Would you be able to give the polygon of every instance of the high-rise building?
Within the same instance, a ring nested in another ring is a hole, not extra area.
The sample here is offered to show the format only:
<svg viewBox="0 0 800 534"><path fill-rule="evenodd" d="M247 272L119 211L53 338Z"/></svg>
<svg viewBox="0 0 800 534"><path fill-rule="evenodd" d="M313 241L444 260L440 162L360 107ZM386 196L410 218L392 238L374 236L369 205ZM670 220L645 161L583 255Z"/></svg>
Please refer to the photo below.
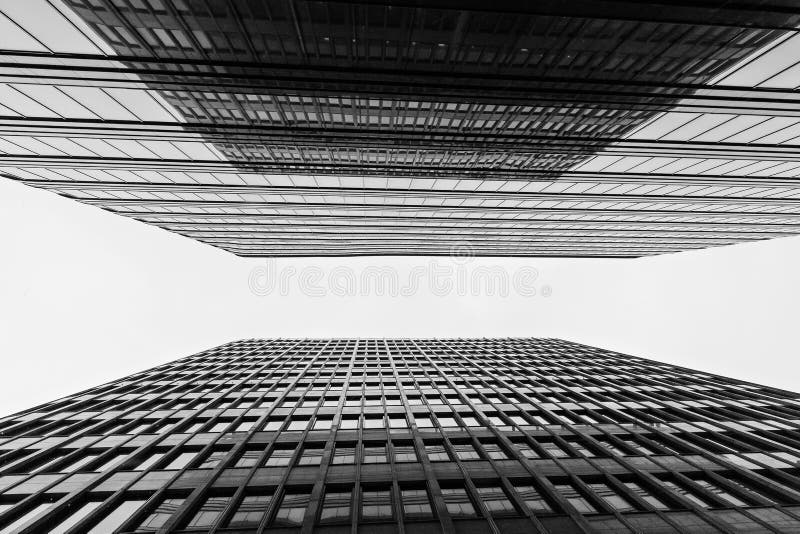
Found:
<svg viewBox="0 0 800 534"><path fill-rule="evenodd" d="M221 533L585 533L600 532L675 533L800 533L800 394L794 393L554 339L364 340L282 340L240 340L0 419L0 533L216 532Z"/></svg>
<svg viewBox="0 0 800 534"><path fill-rule="evenodd" d="M795 90L800 84L800 19L795 1L602 0L549 2L450 0L313 1L309 0L30 0L0 3L0 174L193 238L242 256L444 255L467 248L477 255L638 257L792 235L800 230L800 115Z"/></svg>

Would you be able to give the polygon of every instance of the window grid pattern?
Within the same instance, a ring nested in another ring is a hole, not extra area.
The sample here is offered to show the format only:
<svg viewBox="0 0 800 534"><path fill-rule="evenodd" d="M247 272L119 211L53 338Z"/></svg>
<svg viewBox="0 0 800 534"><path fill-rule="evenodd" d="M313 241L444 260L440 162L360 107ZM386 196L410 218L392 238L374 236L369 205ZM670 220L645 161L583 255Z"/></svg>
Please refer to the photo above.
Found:
<svg viewBox="0 0 800 534"><path fill-rule="evenodd" d="M514 530L577 532L589 528L727 531L740 523L755 532L781 525L788 531L800 528L800 394L779 390L554 339L442 340L286 340L247 340L231 343L0 419L0 529L37 529L57 525L78 530L200 532L215 528L260 532L264 529L313 527L321 532L355 522L369 526L405 524L453 533L457 522Z"/></svg>

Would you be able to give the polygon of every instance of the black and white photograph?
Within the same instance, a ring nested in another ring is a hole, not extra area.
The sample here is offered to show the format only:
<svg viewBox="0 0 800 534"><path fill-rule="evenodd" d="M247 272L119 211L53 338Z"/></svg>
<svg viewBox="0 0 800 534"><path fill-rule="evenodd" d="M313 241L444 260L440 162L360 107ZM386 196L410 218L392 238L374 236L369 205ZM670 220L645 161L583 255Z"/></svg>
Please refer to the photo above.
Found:
<svg viewBox="0 0 800 534"><path fill-rule="evenodd" d="M799 534L800 526L800 0L0 0L0 534Z"/></svg>

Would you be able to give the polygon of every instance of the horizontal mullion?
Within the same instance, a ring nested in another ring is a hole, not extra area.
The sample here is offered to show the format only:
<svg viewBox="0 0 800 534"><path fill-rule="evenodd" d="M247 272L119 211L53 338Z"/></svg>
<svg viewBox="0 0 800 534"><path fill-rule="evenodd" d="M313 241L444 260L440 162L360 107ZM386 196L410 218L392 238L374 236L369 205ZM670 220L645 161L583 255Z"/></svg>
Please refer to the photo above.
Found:
<svg viewBox="0 0 800 534"><path fill-rule="evenodd" d="M334 246L353 248L363 247L412 248L437 247L446 247L453 250L459 249L461 245L470 244L459 240L441 242L436 240L413 240L409 242L397 241L386 241L378 239L373 242L361 242L354 240L306 239L265 240L259 242L232 240L211 240L197 239L199 241L220 246L237 246L247 248L270 246L296 246L301 247ZM520 242L486 242L478 243L474 248L490 249L495 248L509 249L514 248L548 247L561 248L607 248L611 250L621 249L658 250L673 250L677 251L692 248L706 248L710 246L720 246L719 244L691 243L641 243L629 240L613 241L583 241L579 239L563 240L537 241L531 240Z"/></svg>
<svg viewBox="0 0 800 534"><path fill-rule="evenodd" d="M588 236L614 236L641 239L651 239L661 237L672 237L715 240L755 240L800 234L800 225L792 232L739 232L660 230L638 230L610 229L600 230L580 228L548 229L528 229L524 231L492 230L464 227L454 230L432 226L426 229L417 227L412 231L407 228L385 227L371 231L365 231L359 226L334 226L323 229L310 228L306 226L288 225L274 225L262 228L233 230L177 227L167 224L151 223L168 230L186 235L207 237L216 235L249 237L255 235L274 234L299 235L394 236L398 235L411 236L437 235L442 236L456 235L461 236L492 236L492 237L529 235L540 236L572 236L576 234Z"/></svg>
<svg viewBox="0 0 800 534"><path fill-rule="evenodd" d="M287 95L317 98L340 98L344 95L357 99L377 99L394 101L400 107L410 100L427 102L433 105L469 101L476 104L490 104L536 106L555 109L566 106L583 109L632 111L658 113L666 111L730 114L782 116L800 116L800 106L792 89L749 87L734 88L717 85L702 85L694 89L703 92L661 93L655 92L669 87L651 88L640 90L633 88L622 89L628 82L620 81L618 86L611 86L606 82L598 89L588 89L583 82L564 83L557 89L547 86L529 85L516 91L501 87L482 86L469 93L460 85L425 93L398 92L393 86L382 90L378 87L361 86L355 81L346 83L345 87L302 87L268 86L268 78L249 84L235 79L225 83L223 76L197 80L171 80L172 74L162 73L163 79L150 80L145 84L139 80L122 80L118 78L93 76L87 77L73 76L71 70L63 76L53 75L47 66L38 74L4 73L0 64L0 82L12 84L31 85L94 87L104 89L120 88L155 91L192 91L267 96L279 98ZM185 127L220 126L215 123L204 123L194 118L186 117ZM43 123L53 119L5 117L3 121L35 120ZM92 124L100 121L89 119L68 119L78 124ZM128 124L132 121L108 121L109 127ZM169 123L140 121L141 124L160 125ZM457 116L464 112L452 111L447 113ZM241 119L249 123L251 119Z"/></svg>
<svg viewBox="0 0 800 534"><path fill-rule="evenodd" d="M264 186L209 184L80 181L29 180L12 177L24 184L59 192L68 191L127 191L189 193L287 195L342 196L354 196L384 198L446 198L468 200L480 199L503 200L572 202L634 202L649 203L654 202L716 204L792 205L800 204L800 198L764 197L639 194L574 193L554 192L515 192L372 188L285 186ZM163 199L123 199L74 196L74 198L91 203L102 203L107 205L150 204L216 205L238 207L265 204L261 201L193 200ZM462 206L441 206L446 209Z"/></svg>
<svg viewBox="0 0 800 534"><path fill-rule="evenodd" d="M392 250L374 249L354 251L340 250L311 251L296 249L279 250L271 249L266 249L254 251L231 248L215 247L237 256L246 257L269 258L320 257L363 257L368 256L443 257L453 258L452 253L446 250L420 250L404 249ZM579 251L565 250L561 251L555 250L518 251L505 250L501 251L476 251L473 257L492 258L490 257L505 258L519 257L536 258L556 257L565 258L635 258L653 256L673 253L675 251L637 251L633 250L620 252L599 250L585 250Z"/></svg>
<svg viewBox="0 0 800 534"><path fill-rule="evenodd" d="M478 247L487 246L512 246L519 247L569 243L582 246L615 246L630 247L633 241L644 247L676 247L682 249L688 246L718 246L756 240L725 239L721 240L713 240L697 238L675 238L659 237L651 238L639 237L634 240L629 238L613 236L583 236L578 234L571 236L532 236L528 239L499 239L494 237L474 238L467 237L447 239L443 236L432 235L428 236L326 236L284 235L249 237L207 236L189 235L179 232L175 232L187 237L208 243L241 244L245 245L280 244L310 244L339 243L350 246L379 245L396 245L415 246L419 244L433 244L457 247L464 244Z"/></svg>
<svg viewBox="0 0 800 534"><path fill-rule="evenodd" d="M628 180L638 183L651 183L661 181L691 181L686 185L692 185L696 180L707 180L709 185L751 185L750 179L753 185L768 184L778 186L795 186L797 178L780 178L714 175L639 173L609 173L535 168L440 165L436 166L417 165L412 162L407 164L339 163L269 162L228 161L156 160L105 158L62 158L51 156L36 156L25 158L0 155L0 164L22 168L36 168L44 165L52 169L96 169L100 170L119 169L134 171L147 170L174 172L230 172L240 174L289 174L331 176L362 176L395 178L432 179L442 178L480 180L501 179L511 181L531 181L531 177L543 180L564 177L564 181L609 181ZM25 180L6 173L1 175L18 180ZM608 153L593 153L585 156L606 155ZM775 159L776 163L784 160Z"/></svg>
<svg viewBox="0 0 800 534"><path fill-rule="evenodd" d="M344 251L301 251L284 249L276 250L263 250L259 252L244 251L233 248L217 247L221 249L241 257L263 258L350 257L361 257L370 256L383 257L416 256L454 257L450 251L424 251L420 252L411 250L385 251L376 250L356 252ZM649 253L626 252L622 253L606 253L595 251L542 251L525 253L506 251L501 252L493 251L477 251L475 257L490 257L507 258L511 257L536 258L563 258L630 259L661 254L659 252Z"/></svg>
<svg viewBox="0 0 800 534"><path fill-rule="evenodd" d="M716 197L653 195L622 195L543 193L527 193L511 196L487 193L458 194L446 192L425 194L410 192L404 195L402 191L388 190L382 193L364 189L340 192L301 190L296 192L284 191L263 191L263 195L302 195L328 197L348 196L381 199L410 199L497 200L537 202L622 203L649 204L675 204L729 206L740 205L780 207L800 207L800 198ZM84 197L70 194L68 197L90 204L98 204L106 206L167 206L241 208L253 208L279 206L340 207L372 209L424 209L494 211L515 211L537 209L555 210L571 208L510 207L463 205L394 204L338 202L291 202L255 200L194 200L172 199L121 199L113 197ZM711 213L732 213L766 215L785 215L779 212L717 211ZM624 208L624 211L638 211L634 208ZM800 215L790 211L787 215ZM51 188L63 195L57 188ZM595 211L604 210L598 207ZM685 212L690 210L675 210Z"/></svg>
<svg viewBox="0 0 800 534"><path fill-rule="evenodd" d="M798 215L791 213L753 212L686 211L676 210L643 210L548 208L528 208L523 212L531 215L597 217L660 217L665 224L664 217L688 218L737 219L748 218L777 220L790 219L798 219ZM259 219L266 216L287 217L294 215L298 209L329 209L333 208L346 211L354 209L362 211L366 208L353 205L338 206L327 204L316 204L300 203L292 204L285 203L261 207L273 209L292 208L292 212L263 214L253 213L186 211L180 212L131 210L115 209L111 206L96 205L99 207L120 214L135 217L182 217L233 218L243 219L252 218ZM542 219L525 218L461 217L443 217L443 220L477 222L484 221L503 221L521 223L532 221L541 221ZM390 220L397 219L424 219L430 216L404 216L382 215L381 219ZM562 219L546 219L556 222L595 222L590 219ZM440 208L427 206L423 208L415 207L409 209L415 211L444 211ZM489 209L473 209L479 215L485 215L487 211L498 211ZM368 211L374 212L380 211L381 207L370 205ZM402 206L384 207L396 211L405 211ZM356 215L342 215L342 217L361 219L363 214ZM725 224L751 224L746 222L731 221ZM518 217L521 213L517 210L508 213ZM779 222L775 224L790 225L791 223ZM362 217L375 217L374 213ZM613 223L627 222L614 220ZM326 214L320 216L339 216ZM465 210L458 210L463 214ZM313 217L316 215L303 215Z"/></svg>
<svg viewBox="0 0 800 534"><path fill-rule="evenodd" d="M709 248L706 246L682 247L675 247L641 246L632 244L616 246L611 246L600 244L570 244L546 243L537 245L526 246L516 246L486 245L479 247L471 247L476 251L504 251L515 250L519 251L530 250L545 250L569 252L592 250L606 250L610 252L630 251L643 252L655 252L659 253L668 251L677 252L684 250ZM401 244L393 246L379 243L373 246L359 246L355 244L286 242L271 245L276 249L289 248L304 250L335 250L340 249L353 252L360 250L440 250L447 251L454 255L464 252L460 247L442 246L435 243L406 246ZM220 248L233 248L243 250L257 250L269 248L269 245L250 245L233 242L226 243L205 243Z"/></svg>
<svg viewBox="0 0 800 534"><path fill-rule="evenodd" d="M624 20L628 21L696 24L700 23L715 26L730 26L765 29L798 30L783 19L794 12L790 6L783 3L767 3L760 1L741 1L734 4L695 0L691 2L668 0L661 0L657 3L665 8L655 10L653 4L627 0L594 0L590 2L559 2L555 3L519 2L515 0L501 0L497 3L480 0L374 0L374 4L406 7L471 10L482 12L503 12L533 15L567 17L587 17L604 20ZM364 0L340 0L348 4L361 4ZM772 23L759 22L758 17L773 19Z"/></svg>
<svg viewBox="0 0 800 534"><path fill-rule="evenodd" d="M717 234L721 236L751 235L755 236L791 235L800 230L800 226L790 226L787 231L773 231L727 228L686 229L642 228L594 228L583 226L574 226L574 223L562 223L561 228L556 225L539 225L522 228L495 226L486 227L476 226L403 225L397 224L378 225L360 224L320 224L313 221L303 221L299 223L267 223L258 225L247 223L190 223L149 221L153 224L176 231L195 232L247 233L270 232L280 229L293 232L343 232L352 231L356 233L423 233L430 232L459 234L472 232L505 235L527 234L538 232L580 232L589 234L622 233L637 235L642 233L691 234Z"/></svg>
<svg viewBox="0 0 800 534"><path fill-rule="evenodd" d="M486 94L494 93L523 95L533 93L557 94L568 89L578 94L620 95L650 100L661 97L677 99L701 91L708 92L698 97L717 93L729 98L748 93L783 98L791 91L776 88L654 80L638 80L560 76L503 71L492 68L475 69L465 64L461 69L421 68L404 65L399 69L394 61L388 67L368 66L354 62L348 64L300 63L278 63L189 58L158 58L145 56L80 54L57 52L53 53L13 50L0 50L0 55L7 59L0 62L0 69L10 69L10 76L34 79L38 75L77 81L78 77L98 83L125 83L120 77L91 75L94 73L137 75L130 83L138 87L157 88L162 84L167 88L177 85L184 87L199 83L226 89L296 90L325 88L325 84L345 84L351 87L378 87L396 94L434 93L437 89L450 91L461 99L471 91ZM42 58L52 59L50 63L41 63ZM54 73L64 73L63 78ZM209 69L197 69L198 65ZM29 57L37 60L24 61Z"/></svg>
<svg viewBox="0 0 800 534"><path fill-rule="evenodd" d="M0 164L12 166L59 164L75 168L95 166L129 169L133 166L172 165L187 170L212 166L255 168L301 168L324 169L331 166L343 166L359 169L363 167L415 170L416 161L405 163L394 161L377 164L373 162L353 162L346 157L351 154L377 152L383 160L415 154L424 160L433 155L439 160L468 152L472 160L489 156L500 160L509 155L522 156L544 155L563 159L550 161L546 170L557 174L560 166L567 170L580 162L580 158L598 155L691 158L753 159L780 162L800 162L800 147L792 145L737 144L660 141L639 141L612 139L602 140L584 139L566 143L563 138L552 137L537 144L508 143L504 144L491 140L472 143L447 142L438 144L424 139L401 143L389 141L393 136L388 132L376 132L371 135L351 139L346 143L324 139L306 143L307 139L296 137L280 140L270 137L252 141L252 145L262 145L279 153L286 147L294 149L299 153L306 151L324 155L328 161L320 164L259 156L253 157L249 152L241 157L235 155L248 145L236 144L226 147L223 141L216 144L208 139L188 138L182 141L199 141L211 144L227 155L227 161L154 158L134 158L4 154L0 155ZM504 161L493 167L488 167L489 171L505 171L509 167ZM464 161L461 172L469 171L472 161ZM528 171L515 165L518 172Z"/></svg>
<svg viewBox="0 0 800 534"><path fill-rule="evenodd" d="M753 176L700 175L682 174L664 174L568 171L560 171L557 177L552 176L554 172L531 174L539 180L516 178L510 181L555 185L560 183L637 184L635 183L670 186L681 185L685 186L732 187L800 187L800 178L776 178ZM278 187L289 189L329 190L384 190L377 188L282 186L238 184L167 182L118 182L94 180L79 181L73 180L28 179L1 172L0 175L22 182L28 185L45 188L125 190L145 191L251 193L269 192ZM478 191L477 187L473 190L404 189L403 192L425 191L435 193L439 191L461 193L492 194L492 191ZM482 178L462 178L462 180L474 182L476 186L493 179L491 176ZM437 180L437 177L407 176L408 180ZM524 195L530 193L522 192L496 192L503 195Z"/></svg>
<svg viewBox="0 0 800 534"><path fill-rule="evenodd" d="M406 239L411 239L416 236L421 237L435 236L445 239L452 235L466 240L473 239L480 241L487 238L495 238L527 236L560 238L580 236L590 238L594 236L617 237L636 239L682 239L704 241L722 240L727 241L754 241L776 237L776 234L753 233L713 235L702 234L697 235L674 231L646 231L634 232L622 230L613 230L591 231L578 228L573 230L533 230L524 233L520 232L506 233L494 231L487 232L473 231L463 227L460 231L446 231L433 227L428 231L411 232L406 230L394 230L366 232L362 231L349 231L352 227L342 226L326 231L285 228L253 231L241 230L208 230L177 228L159 224L159 227L187 236L207 238L227 237L256 238L260 236L281 234L286 236L327 235L336 236L346 239L352 237L360 238L378 236L393 239L401 236ZM800 226L794 234L778 234L786 236L800 234Z"/></svg>
<svg viewBox="0 0 800 534"><path fill-rule="evenodd" d="M257 224L276 219L321 221L325 220L361 223L367 221L398 222L418 222L424 224L428 222L454 224L461 227L458 223L477 224L484 224L488 223L505 225L558 224L625 225L658 225L663 226L676 225L709 226L726 228L735 227L780 228L792 231L797 226L792 223L770 221L760 217L753 221L685 221L684 212L668 215L673 220L664 220L664 215L656 214L657 219L641 218L640 213L634 214L617 210L573 210L557 218L530 218L525 219L489 217L447 217L424 215L393 215L371 214L367 215L329 214L299 214L292 212L280 214L256 214L250 213L238 214L197 212L145 211L108 210L118 214L140 218L163 219L202 218L214 220L225 219L233 219L249 221L230 223L222 222L218 224ZM728 215L722 218L742 219L744 217ZM609 219L600 217L625 217L625 219ZM546 217L553 214L535 212ZM564 215L576 216L581 218L566 218ZM180 221L168 221L176 224Z"/></svg>
<svg viewBox="0 0 800 534"><path fill-rule="evenodd" d="M222 125L194 128L190 125L179 123L182 129L152 130L137 129L127 131L125 139L144 140L202 141L227 145L226 150L236 149L237 145L260 144L294 146L306 148L331 148L352 149L352 147L390 150L407 149L429 152L433 149L462 151L469 150L499 154L511 149L519 153L552 153L570 155L582 155L593 154L602 148L606 154L640 154L644 151L652 155L678 154L683 156L714 155L732 155L743 158L769 157L782 158L788 161L800 161L797 145L758 143L703 142L698 141L625 139L618 136L598 136L586 137L558 134L531 134L525 131L514 133L447 131L407 128L402 129L354 127L350 128L312 127L306 126ZM117 158L63 156L59 159L80 161L113 160ZM3 158L34 159L38 156L3 155ZM105 136L115 131L102 131ZM163 160L175 162L183 160Z"/></svg>
<svg viewBox="0 0 800 534"><path fill-rule="evenodd" d="M486 249L497 248L507 249L512 248L529 248L544 247L568 249L580 248L637 249L645 250L662 249L682 250L688 246L696 248L705 248L710 245L697 243L681 244L640 243L631 240L599 242L585 242L578 240L559 240L555 241L495 242L485 242L473 247ZM377 240L373 243L350 240L340 240L318 239L314 240L289 239L285 240L265 240L263 243L231 240L225 241L201 241L211 243L226 243L246 247L281 246L297 246L314 247L318 245L337 247L379 247L395 248L440 247L450 249L457 249L462 242L439 242L435 240L417 240L408 242L398 241L394 242L390 241Z"/></svg>

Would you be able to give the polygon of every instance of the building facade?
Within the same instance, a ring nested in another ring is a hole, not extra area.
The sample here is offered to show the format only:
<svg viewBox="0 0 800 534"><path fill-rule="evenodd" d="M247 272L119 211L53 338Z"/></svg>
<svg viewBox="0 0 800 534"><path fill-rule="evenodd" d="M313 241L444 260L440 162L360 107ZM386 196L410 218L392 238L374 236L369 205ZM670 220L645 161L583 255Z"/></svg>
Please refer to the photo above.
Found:
<svg viewBox="0 0 800 534"><path fill-rule="evenodd" d="M237 341L0 419L0 533L137 533L141 532L296 533L582 533L605 532L672 533L794 533L800 530L800 395L555 339L361 340L281 340Z"/></svg>
<svg viewBox="0 0 800 534"><path fill-rule="evenodd" d="M639 257L798 234L800 218L800 114L794 90L800 85L800 18L794 2L755 0L737 2L664 0L653 5L638 1L557 2L405 0L375 2L284 0L30 0L0 4L3 61L0 65L0 173L9 178L166 229L243 256L448 255L456 248L487 256L564 256Z"/></svg>

